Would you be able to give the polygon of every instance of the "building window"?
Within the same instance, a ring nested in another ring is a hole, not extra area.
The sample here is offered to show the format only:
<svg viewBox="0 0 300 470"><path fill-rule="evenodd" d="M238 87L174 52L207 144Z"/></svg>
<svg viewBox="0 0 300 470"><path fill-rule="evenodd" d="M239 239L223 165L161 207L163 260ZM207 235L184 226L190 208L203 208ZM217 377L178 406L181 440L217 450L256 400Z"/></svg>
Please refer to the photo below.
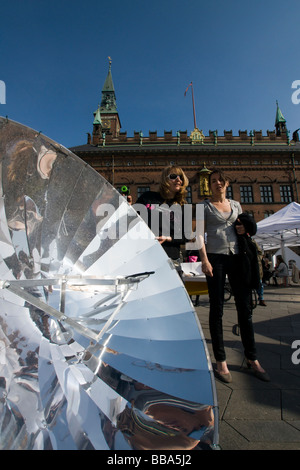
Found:
<svg viewBox="0 0 300 470"><path fill-rule="evenodd" d="M262 185L264 186L260 186L261 202L264 203L272 203L273 201L273 195L272 186L270 185Z"/></svg>
<svg viewBox="0 0 300 470"><path fill-rule="evenodd" d="M148 191L150 191L150 187L146 187L143 186L139 187L137 189L137 196L138 198L144 193Z"/></svg>
<svg viewBox="0 0 300 470"><path fill-rule="evenodd" d="M292 189L290 185L282 185L281 187L280 185L280 190L281 202L289 203L293 201L293 198Z"/></svg>
<svg viewBox="0 0 300 470"><path fill-rule="evenodd" d="M266 218L272 215L273 213L274 215L274 211L268 210L267 209L264 213L264 218Z"/></svg>
<svg viewBox="0 0 300 470"><path fill-rule="evenodd" d="M232 186L228 186L226 192L226 197L229 199L233 199L233 193Z"/></svg>
<svg viewBox="0 0 300 470"><path fill-rule="evenodd" d="M192 190L190 185L186 187L186 192L187 190L186 196L186 200L188 204L191 204L192 202Z"/></svg>
<svg viewBox="0 0 300 470"><path fill-rule="evenodd" d="M253 197L252 186L240 186L240 191L241 203L253 203Z"/></svg>
<svg viewBox="0 0 300 470"><path fill-rule="evenodd" d="M252 210L248 211L246 209L245 213L252 217L254 220L254 212Z"/></svg>

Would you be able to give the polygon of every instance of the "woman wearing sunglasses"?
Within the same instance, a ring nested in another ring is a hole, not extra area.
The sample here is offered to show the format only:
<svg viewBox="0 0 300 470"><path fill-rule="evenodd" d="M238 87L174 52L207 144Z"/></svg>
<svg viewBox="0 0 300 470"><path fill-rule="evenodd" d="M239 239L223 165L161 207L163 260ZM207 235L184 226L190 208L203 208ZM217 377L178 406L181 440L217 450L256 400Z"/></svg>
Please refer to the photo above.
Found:
<svg viewBox="0 0 300 470"><path fill-rule="evenodd" d="M168 256L173 260L175 265L179 272L181 259L180 245L184 244L187 241L183 234L183 217L184 205L186 202L186 189L189 183L188 178L180 167L172 166L168 166L162 171L160 186L158 192L148 191L142 194L136 202L135 206L142 204L147 207L148 219L148 224L155 234L158 240L162 245ZM182 234L178 236L180 232L178 223L182 227ZM177 205L179 210L175 210Z"/></svg>
<svg viewBox="0 0 300 470"><path fill-rule="evenodd" d="M211 192L211 199L204 201L204 209L205 231L207 235L207 244L200 249L200 256L202 263L202 270L206 275L209 293L210 307L209 322L213 348L217 366L215 376L225 383L231 382L232 378L227 366L223 337L222 319L223 313L225 279L227 275L234 294L242 341L244 347L247 366L251 369L258 378L265 381L269 381L268 375L257 360L252 318L252 306L250 282L247 278L243 262L243 255L239 256L241 243L246 241L247 233L254 235L256 224L247 214L242 214L242 209L239 202L227 199L226 192L229 182L222 171L214 170L209 177L209 184Z"/></svg>

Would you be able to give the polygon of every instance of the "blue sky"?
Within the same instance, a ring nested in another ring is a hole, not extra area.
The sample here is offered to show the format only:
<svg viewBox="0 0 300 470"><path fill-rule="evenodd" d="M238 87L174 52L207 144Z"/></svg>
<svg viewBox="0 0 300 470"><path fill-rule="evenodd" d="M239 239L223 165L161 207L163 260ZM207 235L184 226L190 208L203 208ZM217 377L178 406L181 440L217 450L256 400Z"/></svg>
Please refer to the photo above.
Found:
<svg viewBox="0 0 300 470"><path fill-rule="evenodd" d="M37 130L68 147L86 143L86 132L92 132L93 113L101 99L101 92L108 70L108 56L112 57L112 72L122 129L130 136L140 130L146 135L155 130L161 135L165 131L187 130L189 134L194 128L191 89L184 98L184 91L192 80L194 87L197 126L207 135L210 130L217 130L222 136L224 130L262 130L265 136L268 129L273 130L277 100L291 132L300 127L300 104L292 103L292 83L300 78L300 0L206 0L112 0L0 0L0 79L6 85L6 104L0 104L0 114Z"/></svg>

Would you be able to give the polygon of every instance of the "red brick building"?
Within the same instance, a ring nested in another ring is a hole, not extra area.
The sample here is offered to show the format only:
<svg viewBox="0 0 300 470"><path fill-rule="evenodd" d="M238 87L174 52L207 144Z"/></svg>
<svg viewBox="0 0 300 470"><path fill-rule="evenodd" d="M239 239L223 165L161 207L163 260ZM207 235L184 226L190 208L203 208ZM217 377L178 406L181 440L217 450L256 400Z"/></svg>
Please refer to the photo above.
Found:
<svg viewBox="0 0 300 470"><path fill-rule="evenodd" d="M117 109L115 91L112 78L110 61L108 74L103 87L101 104L94 113L94 117L92 134L88 133L88 139L86 144L70 149L90 165L118 189L125 185L129 188L134 202L141 192L148 190L158 190L161 172L165 166L172 164L182 167L189 179L188 202L195 204L208 196L207 187L208 172L215 167L222 168L231 180L227 196L241 202L243 210L252 214L257 222L293 201L300 202L300 145L298 131L294 132L291 140L286 127L286 122L277 103L274 129L263 135L262 131L240 131L235 137L229 129L220 135L218 131L210 131L206 137L197 127L189 136L187 131L165 132L160 137L155 130L146 136L136 131L133 136L127 136L127 132L121 132L120 118Z"/></svg>

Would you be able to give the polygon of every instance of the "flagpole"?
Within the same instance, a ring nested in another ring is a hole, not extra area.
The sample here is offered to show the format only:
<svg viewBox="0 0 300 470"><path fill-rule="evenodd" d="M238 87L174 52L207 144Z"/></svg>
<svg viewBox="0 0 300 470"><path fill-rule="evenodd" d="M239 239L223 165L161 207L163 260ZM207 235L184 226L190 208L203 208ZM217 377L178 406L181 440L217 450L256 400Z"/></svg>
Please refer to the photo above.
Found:
<svg viewBox="0 0 300 470"><path fill-rule="evenodd" d="M193 86L193 82L191 82L192 92L193 109L194 121L194 127L197 128L196 121L195 106L194 97Z"/></svg>
<svg viewBox="0 0 300 470"><path fill-rule="evenodd" d="M193 108L194 124L194 128L197 128L196 121L195 104L194 97L193 86L193 82L191 82L188 86L186 90L184 95L186 96L186 94L188 90L188 89L191 85L192 91L192 98Z"/></svg>

